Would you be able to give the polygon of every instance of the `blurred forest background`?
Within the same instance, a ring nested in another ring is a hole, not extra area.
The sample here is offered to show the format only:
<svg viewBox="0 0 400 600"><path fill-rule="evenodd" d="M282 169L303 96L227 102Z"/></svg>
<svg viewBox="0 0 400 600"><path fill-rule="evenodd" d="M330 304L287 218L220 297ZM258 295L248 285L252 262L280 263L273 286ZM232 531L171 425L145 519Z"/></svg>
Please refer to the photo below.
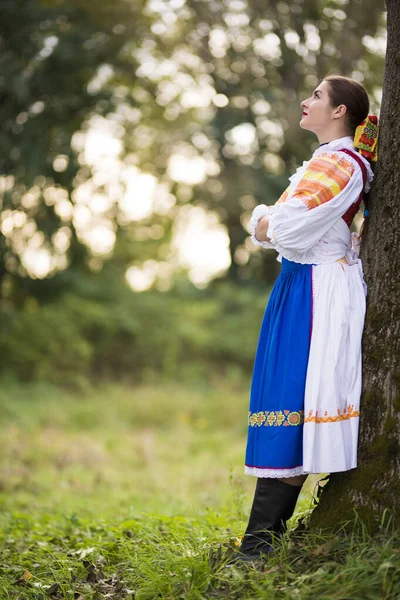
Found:
<svg viewBox="0 0 400 600"><path fill-rule="evenodd" d="M360 544L315 536L297 545L287 561L285 547L267 578L215 583L212 553L240 544L256 479L243 475L250 381L259 330L272 285L281 269L274 253L252 245L247 224L256 204L275 204L291 175L319 144L314 135L300 129L301 105L326 74L340 73L363 81L371 98L371 112L380 112L386 42L386 18L384 0L95 0L0 0L0 415L0 596L15 599L110 598L292 598L331 597L392 598L382 592L394 586L399 541L370 544L363 530ZM310 514L315 474L303 487L294 519ZM229 596L229 586L238 587L237 595ZM361 226L361 214L355 218L354 228ZM120 579L131 589L122 591Z"/></svg>
<svg viewBox="0 0 400 600"><path fill-rule="evenodd" d="M300 103L327 73L342 73L364 82L372 101L371 112L379 111L386 40L384 2L373 0L304 0L259 2L255 0L98 0L95 4L78 0L1 0L0 103L1 139L0 176L1 374L22 381L46 381L74 388L114 378L136 383L159 377L204 380L215 374L249 379L261 320L271 286L281 268L273 251L261 251L249 241L248 222L254 205L274 203L287 184L287 178L318 144L314 135L299 129Z"/></svg>

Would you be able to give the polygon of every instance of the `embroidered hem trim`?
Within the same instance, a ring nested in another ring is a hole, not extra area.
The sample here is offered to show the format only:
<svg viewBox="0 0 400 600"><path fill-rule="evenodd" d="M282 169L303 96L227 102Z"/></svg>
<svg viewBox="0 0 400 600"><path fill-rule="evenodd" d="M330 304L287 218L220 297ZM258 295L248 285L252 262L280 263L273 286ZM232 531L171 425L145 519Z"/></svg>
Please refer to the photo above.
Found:
<svg viewBox="0 0 400 600"><path fill-rule="evenodd" d="M350 418L359 417L361 411L357 410L354 410L354 405L349 405L343 409L343 413L339 408L337 411L337 415L330 416L326 410L323 416L319 416L317 411L313 415L314 411L312 410L308 411L308 416L304 418L304 423L312 422L319 423L325 423L336 422L345 420L349 420Z"/></svg>
<svg viewBox="0 0 400 600"><path fill-rule="evenodd" d="M303 424L304 420L304 410L294 411L284 410L282 411L262 411L255 413L248 412L248 425L252 427L264 425L265 426L297 426Z"/></svg>
<svg viewBox="0 0 400 600"><path fill-rule="evenodd" d="M303 469L302 465L294 468L284 469L278 469L262 468L245 466L245 474L260 477L270 478L274 478L291 477L299 475L307 474Z"/></svg>

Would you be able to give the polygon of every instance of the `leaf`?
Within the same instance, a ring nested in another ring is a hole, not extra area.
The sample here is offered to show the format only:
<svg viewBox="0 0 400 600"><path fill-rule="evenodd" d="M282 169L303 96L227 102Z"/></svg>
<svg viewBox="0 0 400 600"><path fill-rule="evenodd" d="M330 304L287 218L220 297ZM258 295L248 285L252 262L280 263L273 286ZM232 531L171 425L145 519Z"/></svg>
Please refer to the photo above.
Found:
<svg viewBox="0 0 400 600"><path fill-rule="evenodd" d="M33 576L31 572L27 570L27 571L23 572L25 573L20 578L26 581L27 581L33 578Z"/></svg>
<svg viewBox="0 0 400 600"><path fill-rule="evenodd" d="M12 583L14 583L14 585L19 585L27 583L33 578L33 576L31 572L27 570L16 580Z"/></svg>
<svg viewBox="0 0 400 600"><path fill-rule="evenodd" d="M331 541L329 541L325 543L310 551L310 554L314 556L326 555L327 554L332 550L333 544Z"/></svg>
<svg viewBox="0 0 400 600"><path fill-rule="evenodd" d="M81 559L85 558L87 555L93 553L96 549L97 548L91 547L89 548L81 549L74 552L72 554L78 555Z"/></svg>
<svg viewBox="0 0 400 600"><path fill-rule="evenodd" d="M268 574L273 573L279 571L283 570L282 569L281 565L277 565L275 566L268 568L270 569L263 570L264 574Z"/></svg>

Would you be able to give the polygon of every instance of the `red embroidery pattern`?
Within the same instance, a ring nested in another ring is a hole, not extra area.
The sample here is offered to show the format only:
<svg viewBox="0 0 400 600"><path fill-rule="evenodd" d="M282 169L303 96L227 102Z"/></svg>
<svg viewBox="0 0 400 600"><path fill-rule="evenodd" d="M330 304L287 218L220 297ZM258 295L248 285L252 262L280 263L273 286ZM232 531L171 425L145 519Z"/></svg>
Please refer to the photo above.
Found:
<svg viewBox="0 0 400 600"><path fill-rule="evenodd" d="M354 146L360 150L361 155L370 160L377 161L378 127L378 120L376 115L368 115L366 119L356 128L354 139Z"/></svg>
<svg viewBox="0 0 400 600"><path fill-rule="evenodd" d="M248 412L248 425L253 427L262 425L267 426L295 426L303 424L304 420L304 411L302 410L296 411L285 410L281 411L263 411L255 413Z"/></svg>
<svg viewBox="0 0 400 600"><path fill-rule="evenodd" d="M360 411L358 410L354 410L354 405L350 405L343 409L343 413L339 408L337 411L337 415L329 416L328 412L324 410L324 416L320 416L316 410L315 415L313 410L310 410L307 417L304 420L305 423L311 422L320 423L324 423L335 422L349 419L355 417L359 417Z"/></svg>

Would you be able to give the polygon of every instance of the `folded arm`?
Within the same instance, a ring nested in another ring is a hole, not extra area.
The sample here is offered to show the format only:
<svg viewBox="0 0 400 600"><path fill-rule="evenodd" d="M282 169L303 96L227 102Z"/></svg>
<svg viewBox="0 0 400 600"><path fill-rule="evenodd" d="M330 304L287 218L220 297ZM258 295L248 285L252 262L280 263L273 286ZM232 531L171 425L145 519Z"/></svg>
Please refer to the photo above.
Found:
<svg viewBox="0 0 400 600"><path fill-rule="evenodd" d="M268 207L264 205L257 206L254 210L252 218L260 220L261 216L269 216L269 222L266 234L270 241L258 242L258 244L268 248L274 248L279 252L286 249L301 253L306 251L313 247L357 199L363 188L362 173L345 154L338 152L331 152L313 158L308 164L303 176L297 184L295 190L283 201L279 200L275 205ZM255 226L252 235L253 242L255 237Z"/></svg>

